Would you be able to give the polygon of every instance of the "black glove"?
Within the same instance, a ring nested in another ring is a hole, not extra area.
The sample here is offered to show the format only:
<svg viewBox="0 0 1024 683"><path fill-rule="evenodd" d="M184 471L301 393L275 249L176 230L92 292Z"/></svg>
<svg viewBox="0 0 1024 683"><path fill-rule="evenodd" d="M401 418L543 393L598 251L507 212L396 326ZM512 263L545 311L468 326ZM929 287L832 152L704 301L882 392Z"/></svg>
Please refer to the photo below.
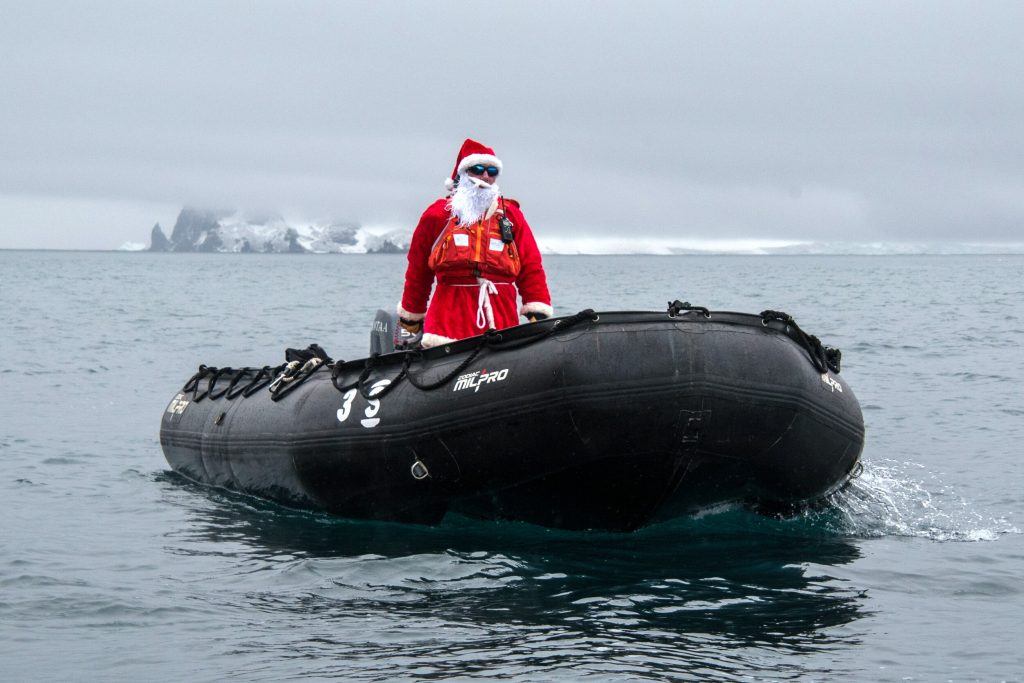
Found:
<svg viewBox="0 0 1024 683"><path fill-rule="evenodd" d="M423 320L412 320L400 317L399 318L399 325L405 330L411 334L417 334L421 332L423 327Z"/></svg>
<svg viewBox="0 0 1024 683"><path fill-rule="evenodd" d="M399 351L418 349L421 345L423 333L423 320L416 321L400 318L398 324L395 328L393 337L395 349Z"/></svg>

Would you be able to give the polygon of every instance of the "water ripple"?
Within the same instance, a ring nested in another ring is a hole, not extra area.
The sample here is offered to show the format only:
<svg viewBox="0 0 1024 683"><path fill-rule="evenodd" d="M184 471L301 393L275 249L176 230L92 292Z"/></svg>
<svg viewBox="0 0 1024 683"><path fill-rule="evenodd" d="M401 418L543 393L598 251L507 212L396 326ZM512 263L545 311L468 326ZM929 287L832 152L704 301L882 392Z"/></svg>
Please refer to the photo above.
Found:
<svg viewBox="0 0 1024 683"><path fill-rule="evenodd" d="M1024 666L1013 640L1024 604L1024 535L1018 530L1024 498L1017 480L1024 429L1021 292L1024 257L546 258L559 311L661 308L676 295L719 310L785 309L826 343L844 349L843 375L862 401L868 432L864 474L824 506L786 518L764 518L734 505L630 534L571 533L452 517L436 528L355 522L288 509L236 494L199 487L168 474L158 442L158 418L172 392L198 366L279 363L283 347L319 342L337 357L363 356L374 310L399 298L404 258L310 258L0 252L1 384L6 391L0 423L2 526L0 530L0 654L5 680L307 680L509 679L514 680L877 680L1016 679ZM952 301L978 302L951 311Z"/></svg>

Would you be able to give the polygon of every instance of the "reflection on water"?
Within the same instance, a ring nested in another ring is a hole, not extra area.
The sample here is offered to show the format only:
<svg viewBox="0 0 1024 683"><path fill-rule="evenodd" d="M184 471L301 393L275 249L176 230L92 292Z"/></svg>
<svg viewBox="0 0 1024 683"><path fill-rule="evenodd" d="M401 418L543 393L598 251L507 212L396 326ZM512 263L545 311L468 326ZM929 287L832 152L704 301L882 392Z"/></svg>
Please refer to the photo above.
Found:
<svg viewBox="0 0 1024 683"><path fill-rule="evenodd" d="M438 527L348 521L284 508L252 498L196 486L170 474L162 475L168 501L187 507L189 525L169 535L169 553L232 553L239 562L241 593L224 598L276 618L313 619L332 636L311 639L309 629L282 644L254 639L264 648L292 647L322 657L329 650L348 659L318 673L350 674L359 668L351 658L399 672L405 657L415 658L424 676L455 676L483 670L494 676L503 669L541 673L571 667L575 674L611 670L625 676L636 657L634 674L662 671L738 675L772 654L826 651L840 640L829 629L852 622L864 613L862 592L828 575L830 568L859 558L857 546L804 519L786 521L767 519L737 509L626 534L561 532L526 525L451 518Z"/></svg>

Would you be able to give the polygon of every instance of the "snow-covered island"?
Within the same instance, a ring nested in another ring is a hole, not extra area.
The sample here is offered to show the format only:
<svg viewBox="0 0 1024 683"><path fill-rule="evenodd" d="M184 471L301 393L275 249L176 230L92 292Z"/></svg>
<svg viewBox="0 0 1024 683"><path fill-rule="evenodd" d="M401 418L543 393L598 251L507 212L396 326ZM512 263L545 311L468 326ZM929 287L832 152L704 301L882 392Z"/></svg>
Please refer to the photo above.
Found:
<svg viewBox="0 0 1024 683"><path fill-rule="evenodd" d="M258 253L337 253L358 254L407 253L412 235L412 228L367 227L353 222L288 222L278 214L262 215L241 212L209 211L186 207L179 214L169 238L158 223L152 228L150 247L137 242L125 242L120 251ZM1024 243L904 242L823 242L793 239L714 239L668 234L653 236L572 232L550 228L537 235L539 250L546 255L886 255L1024 254Z"/></svg>
<svg viewBox="0 0 1024 683"><path fill-rule="evenodd" d="M281 215L253 215L240 212L218 212L185 207L180 211L169 238L158 223L152 229L149 251L163 252L289 253L403 253L408 250L412 230L370 230L356 223L342 222L289 224Z"/></svg>

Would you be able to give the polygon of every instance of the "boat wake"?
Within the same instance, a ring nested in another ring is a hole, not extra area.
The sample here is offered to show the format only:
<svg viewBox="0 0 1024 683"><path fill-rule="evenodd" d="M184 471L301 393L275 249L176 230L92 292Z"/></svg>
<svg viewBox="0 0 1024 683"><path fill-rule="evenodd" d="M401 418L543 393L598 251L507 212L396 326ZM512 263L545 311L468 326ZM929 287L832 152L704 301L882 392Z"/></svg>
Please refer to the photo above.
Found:
<svg viewBox="0 0 1024 683"><path fill-rule="evenodd" d="M843 489L829 497L826 508L805 513L815 522L819 522L837 533L861 537L899 536L924 538L937 541L992 541L1005 534L1018 534L1022 532L1005 518L988 517L977 511L976 506L934 476L923 472L924 466L916 463L885 460L865 463L863 473Z"/></svg>

